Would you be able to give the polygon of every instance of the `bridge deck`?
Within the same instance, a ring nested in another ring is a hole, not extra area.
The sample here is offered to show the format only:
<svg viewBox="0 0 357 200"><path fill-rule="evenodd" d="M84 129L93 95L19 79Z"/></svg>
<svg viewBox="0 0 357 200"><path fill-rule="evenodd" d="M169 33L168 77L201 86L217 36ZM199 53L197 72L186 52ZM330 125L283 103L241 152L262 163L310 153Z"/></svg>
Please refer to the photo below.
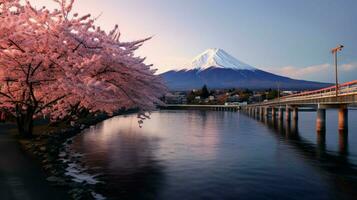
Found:
<svg viewBox="0 0 357 200"><path fill-rule="evenodd" d="M357 80L353 81L342 84L339 85L338 96L336 96L336 87L334 86L317 90L305 92L300 93L286 96L280 98L274 99L270 101L253 104L247 106L269 106L290 105L294 105L298 106L324 104L345 104L349 105L353 104L357 105Z"/></svg>

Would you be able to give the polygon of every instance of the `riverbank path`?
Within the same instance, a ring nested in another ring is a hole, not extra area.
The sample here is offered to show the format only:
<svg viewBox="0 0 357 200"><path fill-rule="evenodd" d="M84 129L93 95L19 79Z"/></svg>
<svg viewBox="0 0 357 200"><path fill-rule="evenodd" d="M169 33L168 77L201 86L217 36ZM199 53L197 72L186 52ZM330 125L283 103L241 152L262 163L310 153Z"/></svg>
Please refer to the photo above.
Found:
<svg viewBox="0 0 357 200"><path fill-rule="evenodd" d="M14 126L9 124L1 124L0 127L0 199L3 200L57 200L69 199L63 188L57 188L51 185L46 181L46 177L44 173L36 162L20 148L20 146L14 137L8 133L10 129L14 128Z"/></svg>

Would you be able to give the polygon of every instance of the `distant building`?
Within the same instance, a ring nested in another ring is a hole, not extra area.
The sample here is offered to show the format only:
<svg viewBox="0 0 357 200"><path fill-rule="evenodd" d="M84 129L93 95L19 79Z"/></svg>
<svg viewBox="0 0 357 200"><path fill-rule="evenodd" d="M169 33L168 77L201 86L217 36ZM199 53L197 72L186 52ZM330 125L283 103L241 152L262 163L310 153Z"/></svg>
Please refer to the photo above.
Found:
<svg viewBox="0 0 357 200"><path fill-rule="evenodd" d="M226 101L227 102L239 102L240 100L240 96L238 94L234 94L236 95L229 96Z"/></svg>
<svg viewBox="0 0 357 200"><path fill-rule="evenodd" d="M246 106L248 104L245 100L244 102L242 102L238 105L242 106Z"/></svg>
<svg viewBox="0 0 357 200"><path fill-rule="evenodd" d="M254 94L254 95L249 97L249 101L252 102L259 102L263 101L262 94Z"/></svg>
<svg viewBox="0 0 357 200"><path fill-rule="evenodd" d="M167 104L187 104L187 99L185 95L181 94L175 94L170 93L166 94L164 98L164 102Z"/></svg>

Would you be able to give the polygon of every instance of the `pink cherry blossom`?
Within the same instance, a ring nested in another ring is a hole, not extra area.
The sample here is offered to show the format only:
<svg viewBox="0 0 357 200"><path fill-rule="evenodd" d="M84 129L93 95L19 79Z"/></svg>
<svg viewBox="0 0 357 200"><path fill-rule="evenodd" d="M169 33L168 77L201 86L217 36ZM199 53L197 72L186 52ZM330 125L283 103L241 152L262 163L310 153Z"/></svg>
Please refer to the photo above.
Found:
<svg viewBox="0 0 357 200"><path fill-rule="evenodd" d="M24 4L19 0L0 0L0 109L14 116L17 120L20 132L31 134L33 119L39 116L49 116L53 119L60 119L66 116L72 105L78 105L92 112L100 111L111 113L121 108L139 108L142 114L155 108L157 104L161 103L159 99L164 93L166 89L160 77L154 74L155 70L149 65L144 64L144 58L136 57L133 53L149 38L131 42L121 42L120 33L117 25L108 33L94 24L95 20L88 15L81 16L77 14L70 15L74 1L54 0L59 5L57 10L49 10L45 8L36 9L27 0Z"/></svg>

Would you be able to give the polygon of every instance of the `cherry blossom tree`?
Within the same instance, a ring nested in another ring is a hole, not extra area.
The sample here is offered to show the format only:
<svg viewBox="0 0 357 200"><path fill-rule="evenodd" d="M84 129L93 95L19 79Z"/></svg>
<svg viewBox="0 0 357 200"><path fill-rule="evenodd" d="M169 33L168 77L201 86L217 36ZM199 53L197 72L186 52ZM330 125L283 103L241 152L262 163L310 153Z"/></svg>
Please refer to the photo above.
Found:
<svg viewBox="0 0 357 200"><path fill-rule="evenodd" d="M38 116L49 116L52 120L64 118L72 106L79 106L87 109L91 112L101 111L111 113L121 108L138 108L141 112L141 119L145 118L145 113L155 108L156 104L161 103L159 99L166 90L161 79L156 75L151 65L144 64L144 58L136 57L133 53L148 39L130 42L121 42L120 33L117 26L110 32L106 32L94 24L95 20L89 15L80 16L76 13L72 13L73 0L53 0L59 4L58 9L50 10L45 7L38 9L33 6L27 0L24 4L19 0L0 0L0 109L16 117L19 133L27 137L32 137L33 121Z"/></svg>

